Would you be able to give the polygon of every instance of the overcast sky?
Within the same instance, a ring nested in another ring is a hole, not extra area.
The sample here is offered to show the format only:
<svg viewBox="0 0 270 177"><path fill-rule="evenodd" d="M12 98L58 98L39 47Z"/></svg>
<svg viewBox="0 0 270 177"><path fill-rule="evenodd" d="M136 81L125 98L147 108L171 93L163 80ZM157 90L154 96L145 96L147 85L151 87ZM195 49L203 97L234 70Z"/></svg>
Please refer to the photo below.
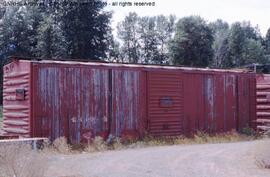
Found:
<svg viewBox="0 0 270 177"><path fill-rule="evenodd" d="M230 23L230 24L236 21L250 21L253 26L258 25L263 36L265 36L267 30L270 26L270 0L107 0L108 3L115 2L155 2L155 7L113 7L109 5L105 9L114 11L112 26L114 28L119 21L123 20L126 15L130 12L137 12L141 16L150 16L163 14L164 15L168 15L173 14L180 18L185 16L194 15L199 15L209 22L214 21L217 19L221 19Z"/></svg>

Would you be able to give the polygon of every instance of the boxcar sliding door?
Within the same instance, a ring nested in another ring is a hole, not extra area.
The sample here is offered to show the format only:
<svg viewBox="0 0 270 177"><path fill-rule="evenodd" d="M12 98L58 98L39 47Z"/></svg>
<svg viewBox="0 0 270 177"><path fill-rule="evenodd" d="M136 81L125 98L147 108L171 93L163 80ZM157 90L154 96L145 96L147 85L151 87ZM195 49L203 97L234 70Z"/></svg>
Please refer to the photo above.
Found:
<svg viewBox="0 0 270 177"><path fill-rule="evenodd" d="M147 77L148 81L148 130L151 136L160 136L181 135L183 132L183 83L181 74L174 72L149 72Z"/></svg>

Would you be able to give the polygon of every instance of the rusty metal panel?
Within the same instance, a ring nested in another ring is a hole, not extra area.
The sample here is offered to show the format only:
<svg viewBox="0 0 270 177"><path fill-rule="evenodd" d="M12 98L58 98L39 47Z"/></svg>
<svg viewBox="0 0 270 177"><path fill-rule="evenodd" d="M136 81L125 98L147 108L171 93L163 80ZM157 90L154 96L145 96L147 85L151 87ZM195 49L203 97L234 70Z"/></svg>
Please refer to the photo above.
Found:
<svg viewBox="0 0 270 177"><path fill-rule="evenodd" d="M257 104L256 99L257 101L256 84L256 75L254 73L249 75L249 107L250 105L249 110L249 120L245 120L248 121L249 121L249 127L255 130L257 129L256 124L257 116L257 112L256 107L257 109Z"/></svg>
<svg viewBox="0 0 270 177"><path fill-rule="evenodd" d="M184 82L183 86L184 94L184 127L185 135L189 136L189 135L194 133L197 131L203 131L204 129L205 121L205 117L203 116L204 112L204 108L203 89L203 84L202 75L194 73L187 73L189 74L184 74Z"/></svg>
<svg viewBox="0 0 270 177"><path fill-rule="evenodd" d="M141 79L142 79L142 72L134 70L129 70L113 69L112 72L112 122L111 133L116 136L139 136L140 122L142 118L141 110L140 104L142 100L140 99L141 91L143 91Z"/></svg>
<svg viewBox="0 0 270 177"><path fill-rule="evenodd" d="M3 87L3 127L4 135L10 136L29 137L31 136L31 126L30 128L31 120L31 112L30 114L31 106L31 89L30 85L31 77L31 70L30 63L26 62L16 61L4 66Z"/></svg>
<svg viewBox="0 0 270 177"><path fill-rule="evenodd" d="M225 103L224 106L225 114L224 116L226 120L224 122L226 131L233 130L233 129L236 130L237 128L237 98L236 91L237 85L236 78L237 80L237 75L235 75L229 74L225 76L224 85L224 97L223 99Z"/></svg>
<svg viewBox="0 0 270 177"><path fill-rule="evenodd" d="M185 135L190 135L196 133L197 131L201 131L211 133L216 131L218 122L217 117L217 108L218 99L217 101L218 90L216 76L212 74L194 73L185 73L184 78L185 76L184 82L184 100L185 100L184 104L185 130Z"/></svg>
<svg viewBox="0 0 270 177"><path fill-rule="evenodd" d="M82 75L81 78L82 84L81 93L81 97L80 101L82 105L80 111L81 111L82 123L81 127L82 137L81 139L87 139L87 136L92 135L89 137L99 136L106 137L108 133L109 127L109 114L108 110L109 90L109 73L108 69L94 68L93 69L85 67L86 68L81 68Z"/></svg>
<svg viewBox="0 0 270 177"><path fill-rule="evenodd" d="M215 133L229 131L233 129L237 129L237 96L236 92L237 86L237 75L230 74L212 73L191 73L189 72L184 74L184 124L185 134L188 135L196 133L196 131L201 131L209 133Z"/></svg>
<svg viewBox="0 0 270 177"><path fill-rule="evenodd" d="M226 109L226 99L225 95L226 93L226 89L224 89L225 85L225 80L226 76L222 74L216 74L215 77L215 117L216 120L215 125L216 129L215 130L216 133L219 133L227 131L226 123L227 119L226 114L227 110Z"/></svg>
<svg viewBox="0 0 270 177"><path fill-rule="evenodd" d="M215 108L216 98L215 85L214 75L206 74L208 75L204 75L203 80L203 86L204 104L204 108L205 126L205 130L206 130L210 133L211 133L215 132L216 128L216 121L215 123L216 117L216 112Z"/></svg>
<svg viewBox="0 0 270 177"><path fill-rule="evenodd" d="M181 135L183 132L183 84L182 77L181 73L177 72L169 72L163 71L165 72L148 72L148 107L149 131L150 135L157 136L162 136Z"/></svg>
<svg viewBox="0 0 270 177"><path fill-rule="evenodd" d="M33 109L34 124L33 124L35 136L40 136L49 137L53 140L61 136L68 137L71 143L78 143L82 141L87 141L98 135L103 136L107 134L108 128L108 113L107 109L108 91L108 70L104 69L95 69L88 67L48 66L50 65L34 65L33 74L34 72L33 88L34 92Z"/></svg>
<svg viewBox="0 0 270 177"><path fill-rule="evenodd" d="M254 120L256 120L256 79L252 74L250 75L244 74L246 75L240 74L238 78L238 118L239 116L238 123L238 130L240 131L248 127L254 127Z"/></svg>

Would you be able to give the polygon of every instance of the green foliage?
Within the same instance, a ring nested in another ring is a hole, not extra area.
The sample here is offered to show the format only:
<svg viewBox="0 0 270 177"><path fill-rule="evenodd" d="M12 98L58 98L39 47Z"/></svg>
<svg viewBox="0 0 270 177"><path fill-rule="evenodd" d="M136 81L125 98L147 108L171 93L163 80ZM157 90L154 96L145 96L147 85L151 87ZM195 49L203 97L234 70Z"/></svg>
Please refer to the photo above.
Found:
<svg viewBox="0 0 270 177"><path fill-rule="evenodd" d="M124 21L118 24L117 28L119 40L120 38L123 42L123 44L121 48L122 54L124 58L125 61L132 63L137 63L139 62L140 54L140 50L139 52L140 46L138 36L138 24L139 18L137 14L135 13L129 13L129 15L125 17Z"/></svg>
<svg viewBox="0 0 270 177"><path fill-rule="evenodd" d="M270 28L269 28L266 35L265 40L265 45L267 53L270 53Z"/></svg>
<svg viewBox="0 0 270 177"><path fill-rule="evenodd" d="M37 55L42 58L66 58L68 53L67 50L67 42L64 35L61 25L50 15L42 17L44 18L40 25L38 29L37 44Z"/></svg>
<svg viewBox="0 0 270 177"><path fill-rule="evenodd" d="M63 24L63 29L64 33L68 46L68 54L70 58L96 59L101 59L106 57L106 53L108 45L108 39L111 34L110 21L111 13L102 11L103 7L101 4L97 5L100 0L93 0L92 3L77 3L80 5L68 6L63 6L60 11L61 13L61 21Z"/></svg>
<svg viewBox="0 0 270 177"><path fill-rule="evenodd" d="M103 5L97 5L100 0L93 0L97 3L84 3L76 0L77 4L75 5L60 3L57 5L52 5L49 1L43 0L38 1L43 2L44 6L22 6L18 7L14 6L9 6L1 9L0 14L1 19L0 24L0 45L2 58L11 55L15 55L32 57L53 58L69 58L92 59L98 59L105 58L108 47L108 40L111 33L110 23L111 13L103 11Z"/></svg>
<svg viewBox="0 0 270 177"><path fill-rule="evenodd" d="M118 36L122 43L120 50L121 55L124 61L135 63L148 63L161 64L169 62L169 55L168 44L172 37L172 33L174 32L174 25L175 17L173 16L166 17L162 15L158 16L148 17L140 17L135 13L130 13L123 21L118 24L117 28L118 32Z"/></svg>
<svg viewBox="0 0 270 177"><path fill-rule="evenodd" d="M262 44L262 39L258 31L258 29L254 28L250 25L251 24L246 22L240 23L238 22L233 24L230 30L229 39L228 37L229 43L229 55L227 65L227 67L237 67L258 62L259 63L264 63L265 61L265 57L264 50Z"/></svg>
<svg viewBox="0 0 270 177"><path fill-rule="evenodd" d="M174 39L171 44L171 59L177 64L181 64L191 66L211 66L217 68L224 68L241 67L248 64L257 63L263 64L269 61L270 47L270 31L264 41L259 31L258 27L252 27L249 22L237 22L229 26L228 23L218 20L212 23L208 24L200 17L191 16L180 19L177 25L176 33ZM213 44L210 48L209 44Z"/></svg>
<svg viewBox="0 0 270 177"><path fill-rule="evenodd" d="M70 2L66 4L60 3L57 5L50 4L50 1L44 0L37 1L44 4L43 6L14 6L0 7L0 49L1 71L7 57L13 55L17 56L46 58L50 59L59 58L65 58L97 60L107 58L111 36L112 37L110 23L111 13L103 11L103 7L100 0L94 0L89 3L85 3L79 0L74 0L72 6ZM37 2L36 0L25 0L28 2ZM0 81L2 85L2 74L1 72Z"/></svg>
<svg viewBox="0 0 270 177"><path fill-rule="evenodd" d="M246 39L245 43L243 47L243 49L242 58L245 59L245 63L249 64L252 63L265 63L266 61L266 59L264 49L260 41L253 39Z"/></svg>
<svg viewBox="0 0 270 177"><path fill-rule="evenodd" d="M35 48L37 41L36 37L37 33L36 29L41 19L40 12L38 8L34 7L30 8L31 7L7 7L6 11L1 20L0 27L0 44L1 52L2 56L16 55L23 56L28 56L32 57L35 56Z"/></svg>
<svg viewBox="0 0 270 177"><path fill-rule="evenodd" d="M269 28L266 35L264 42L264 46L265 50L266 58L267 61L270 61L270 28Z"/></svg>
<svg viewBox="0 0 270 177"><path fill-rule="evenodd" d="M157 61L158 61L158 42L157 33L155 29L156 27L156 18L154 17L142 17L139 21L139 27L138 31L140 35L139 38L140 42L141 40L142 56L143 62L146 63Z"/></svg>
<svg viewBox="0 0 270 177"><path fill-rule="evenodd" d="M168 44L169 42L172 38L172 34L174 30L175 17L173 16L166 17L162 15L158 16L150 17L144 17L140 18L139 27L139 34L143 52L142 53L142 58L144 63L152 63L159 64L168 63L169 59L169 55Z"/></svg>
<svg viewBox="0 0 270 177"><path fill-rule="evenodd" d="M111 35L108 41L108 47L107 56L106 60L110 62L122 62L122 63L124 62L123 57L120 52L120 43Z"/></svg>
<svg viewBox="0 0 270 177"><path fill-rule="evenodd" d="M228 42L229 26L227 22L223 22L222 20L218 20L210 24L210 27L214 33L214 40L213 45L214 55L212 63L212 66L217 68L221 68L225 66L227 61L228 55L228 51L229 45L228 47Z"/></svg>
<svg viewBox="0 0 270 177"><path fill-rule="evenodd" d="M233 24L230 31L229 38L229 53L230 57L228 59L227 66L240 66L244 64L244 61L242 57L241 56L243 51L243 47L245 43L245 37L244 32L242 28L240 23L236 22L238 23Z"/></svg>
<svg viewBox="0 0 270 177"><path fill-rule="evenodd" d="M178 64L192 66L200 66L204 67L209 65L212 59L213 55L212 45L214 40L212 31L207 24L201 17L195 16L191 16L189 17L185 17L179 20L177 23L175 35L171 43L171 47L170 47L172 58L174 64Z"/></svg>

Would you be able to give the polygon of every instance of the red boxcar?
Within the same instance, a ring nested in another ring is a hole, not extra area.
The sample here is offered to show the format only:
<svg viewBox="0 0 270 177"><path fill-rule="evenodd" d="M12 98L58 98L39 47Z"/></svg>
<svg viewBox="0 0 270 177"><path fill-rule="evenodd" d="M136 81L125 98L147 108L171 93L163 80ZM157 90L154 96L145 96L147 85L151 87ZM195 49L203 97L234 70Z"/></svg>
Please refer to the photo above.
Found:
<svg viewBox="0 0 270 177"><path fill-rule="evenodd" d="M31 60L15 59L10 63L4 66L3 130L6 135L16 135L24 137L48 137L53 140L61 136L67 137L71 143L77 143L88 140L96 136L106 137L111 134L120 137L132 136L141 137L147 134L159 136L191 135L197 131L204 131L210 133L216 133L242 129L251 125L256 118L256 75L242 71L205 69L164 66L83 62L67 61Z"/></svg>

